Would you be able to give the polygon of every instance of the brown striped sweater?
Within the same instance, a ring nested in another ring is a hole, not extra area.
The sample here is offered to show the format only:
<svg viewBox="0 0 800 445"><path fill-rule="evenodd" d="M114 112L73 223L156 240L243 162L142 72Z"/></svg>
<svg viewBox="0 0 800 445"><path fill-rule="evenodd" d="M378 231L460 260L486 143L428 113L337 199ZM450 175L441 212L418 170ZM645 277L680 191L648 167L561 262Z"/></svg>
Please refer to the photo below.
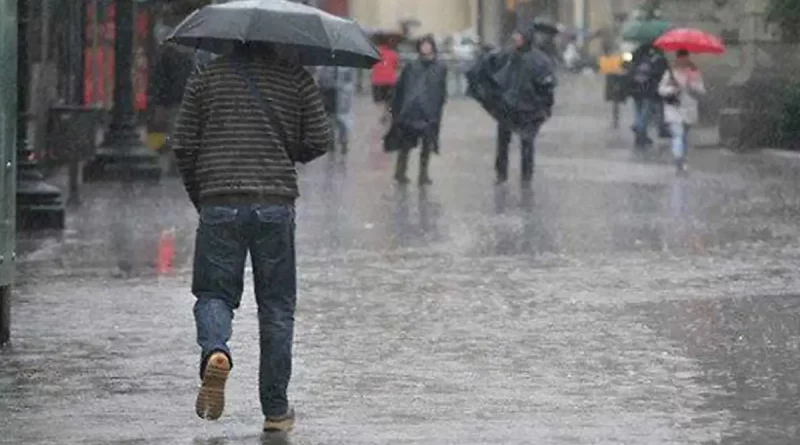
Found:
<svg viewBox="0 0 800 445"><path fill-rule="evenodd" d="M292 203L299 195L296 169L284 146L277 130L271 126L257 99L253 97L246 81L237 69L231 56L222 56L213 61L190 79L185 92L173 135L172 145L186 189L195 206L236 203ZM244 69L252 80L257 83L262 96L269 99L275 113L280 117L290 143L303 152L301 158L307 161L325 154L331 139L330 124L314 80L304 68L286 62L259 57L243 61Z"/></svg>

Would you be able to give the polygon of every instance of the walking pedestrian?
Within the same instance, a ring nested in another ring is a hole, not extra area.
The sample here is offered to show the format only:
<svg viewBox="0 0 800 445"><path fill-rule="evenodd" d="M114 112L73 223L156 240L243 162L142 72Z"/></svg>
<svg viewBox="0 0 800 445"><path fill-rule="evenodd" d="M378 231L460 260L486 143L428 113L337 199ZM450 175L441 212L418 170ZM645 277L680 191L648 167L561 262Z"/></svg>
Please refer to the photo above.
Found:
<svg viewBox="0 0 800 445"><path fill-rule="evenodd" d="M632 129L635 136L635 149L643 150L654 143L648 134L648 129L654 118L659 120L662 112L662 105L661 98L658 93L658 85L668 67L668 62L662 51L649 44L644 44L635 50L632 56L631 68L629 72L631 89L631 94L634 100L635 112L635 119Z"/></svg>
<svg viewBox="0 0 800 445"><path fill-rule="evenodd" d="M381 57L381 61L372 68L371 79L372 87L373 101L382 108L381 115L381 123L385 123L389 120L390 114L389 106L392 101L393 93L398 80L398 74L400 63L400 57L397 51L387 43L381 43L378 47Z"/></svg>
<svg viewBox="0 0 800 445"><path fill-rule="evenodd" d="M325 154L330 144L331 130L318 89L311 75L301 66L280 59L269 44L241 43L232 54L218 57L191 78L185 92L175 131L174 148L185 187L191 200L199 211L199 225L196 238L192 291L196 298L194 309L198 340L201 350L200 375L202 382L196 401L196 413L203 419L216 420L223 414L225 385L233 364L229 341L231 337L234 311L239 307L243 290L245 262L248 252L251 256L258 313L260 342L259 392L265 431L289 431L294 425L294 411L288 402L287 392L292 370L292 348L296 298L295 229L295 200L298 196L296 162L305 163Z"/></svg>
<svg viewBox="0 0 800 445"><path fill-rule="evenodd" d="M355 69L348 67L324 66L317 69L317 80L326 110L331 120L334 136L334 150L338 149L343 154L348 153L349 137L353 124L353 104L355 91L356 75Z"/></svg>
<svg viewBox="0 0 800 445"><path fill-rule="evenodd" d="M505 183L508 179L509 148L513 133L517 133L520 139L521 151L521 175L523 183L528 183L532 180L535 160L535 140L543 124L551 115L554 102L554 90L557 83L551 58L534 45L537 28L531 24L517 29L512 35L514 45L512 49L500 55L504 60L500 68L492 77L500 87L500 109L497 134L497 152L495 164L498 184ZM496 61L488 60L483 63L496 64Z"/></svg>
<svg viewBox="0 0 800 445"><path fill-rule="evenodd" d="M398 151L395 175L395 180L402 184L409 183L406 173L411 150L421 142L421 151L418 183L422 186L432 184L428 169L431 153L439 153L439 135L444 107L447 100L447 67L437 60L437 48L434 37L429 35L420 39L417 44L419 58L404 68L396 88L392 109L392 125L384 141L386 151Z"/></svg>
<svg viewBox="0 0 800 445"><path fill-rule="evenodd" d="M664 110L665 120L669 123L672 141L672 151L678 174L687 172L688 137L691 126L697 123L699 114L698 107L699 97L706 93L702 74L691 59L688 51L680 50L672 67L663 76L660 82L658 91L664 100Z"/></svg>

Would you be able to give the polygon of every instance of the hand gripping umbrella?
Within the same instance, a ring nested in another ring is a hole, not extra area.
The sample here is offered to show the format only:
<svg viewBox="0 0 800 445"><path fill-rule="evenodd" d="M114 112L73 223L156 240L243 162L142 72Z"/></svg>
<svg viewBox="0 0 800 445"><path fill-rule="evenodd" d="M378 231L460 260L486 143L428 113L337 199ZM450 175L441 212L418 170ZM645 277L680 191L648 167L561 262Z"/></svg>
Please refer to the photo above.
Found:
<svg viewBox="0 0 800 445"><path fill-rule="evenodd" d="M305 66L347 66L361 68L370 68L380 60L380 54L357 23L327 13L316 8L285 0L242 0L210 5L197 10L181 22L166 39L182 45L221 54L231 51L236 43L260 42L273 44L277 53L283 57Z"/></svg>

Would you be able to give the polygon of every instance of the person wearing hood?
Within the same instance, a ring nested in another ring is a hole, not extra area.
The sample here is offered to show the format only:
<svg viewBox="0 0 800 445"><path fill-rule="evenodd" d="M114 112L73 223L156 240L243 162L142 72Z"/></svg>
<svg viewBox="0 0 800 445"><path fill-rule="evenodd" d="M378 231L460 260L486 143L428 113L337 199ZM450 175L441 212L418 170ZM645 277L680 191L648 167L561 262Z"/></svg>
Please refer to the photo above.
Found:
<svg viewBox="0 0 800 445"><path fill-rule="evenodd" d="M407 65L404 69L397 84L391 107L392 125L383 142L386 152L398 151L398 155L394 180L402 184L409 182L406 173L411 150L421 143L421 151L418 183L423 186L432 183L428 170L431 153L439 153L439 136L442 117L447 97L447 67L437 59L437 47L433 36L429 35L420 39L417 44L418 59Z"/></svg>
<svg viewBox="0 0 800 445"><path fill-rule="evenodd" d="M512 34L513 48L504 54L503 66L491 76L500 88L500 112L495 116L498 120L497 153L495 165L498 185L508 181L509 148L513 132L519 135L521 146L521 176L524 183L532 181L534 165L534 141L543 123L550 117L554 99L554 90L557 83L551 58L534 44L537 30L533 23L525 27L519 28Z"/></svg>

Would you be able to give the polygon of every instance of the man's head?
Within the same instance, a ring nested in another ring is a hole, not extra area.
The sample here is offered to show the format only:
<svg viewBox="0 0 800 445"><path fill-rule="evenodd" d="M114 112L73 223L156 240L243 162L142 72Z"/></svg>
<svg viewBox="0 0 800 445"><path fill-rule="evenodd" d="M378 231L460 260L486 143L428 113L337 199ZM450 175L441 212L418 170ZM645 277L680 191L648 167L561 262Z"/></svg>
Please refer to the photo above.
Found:
<svg viewBox="0 0 800 445"><path fill-rule="evenodd" d="M690 54L688 50L684 49L681 49L677 51L676 56L678 60L687 60L690 58Z"/></svg>

